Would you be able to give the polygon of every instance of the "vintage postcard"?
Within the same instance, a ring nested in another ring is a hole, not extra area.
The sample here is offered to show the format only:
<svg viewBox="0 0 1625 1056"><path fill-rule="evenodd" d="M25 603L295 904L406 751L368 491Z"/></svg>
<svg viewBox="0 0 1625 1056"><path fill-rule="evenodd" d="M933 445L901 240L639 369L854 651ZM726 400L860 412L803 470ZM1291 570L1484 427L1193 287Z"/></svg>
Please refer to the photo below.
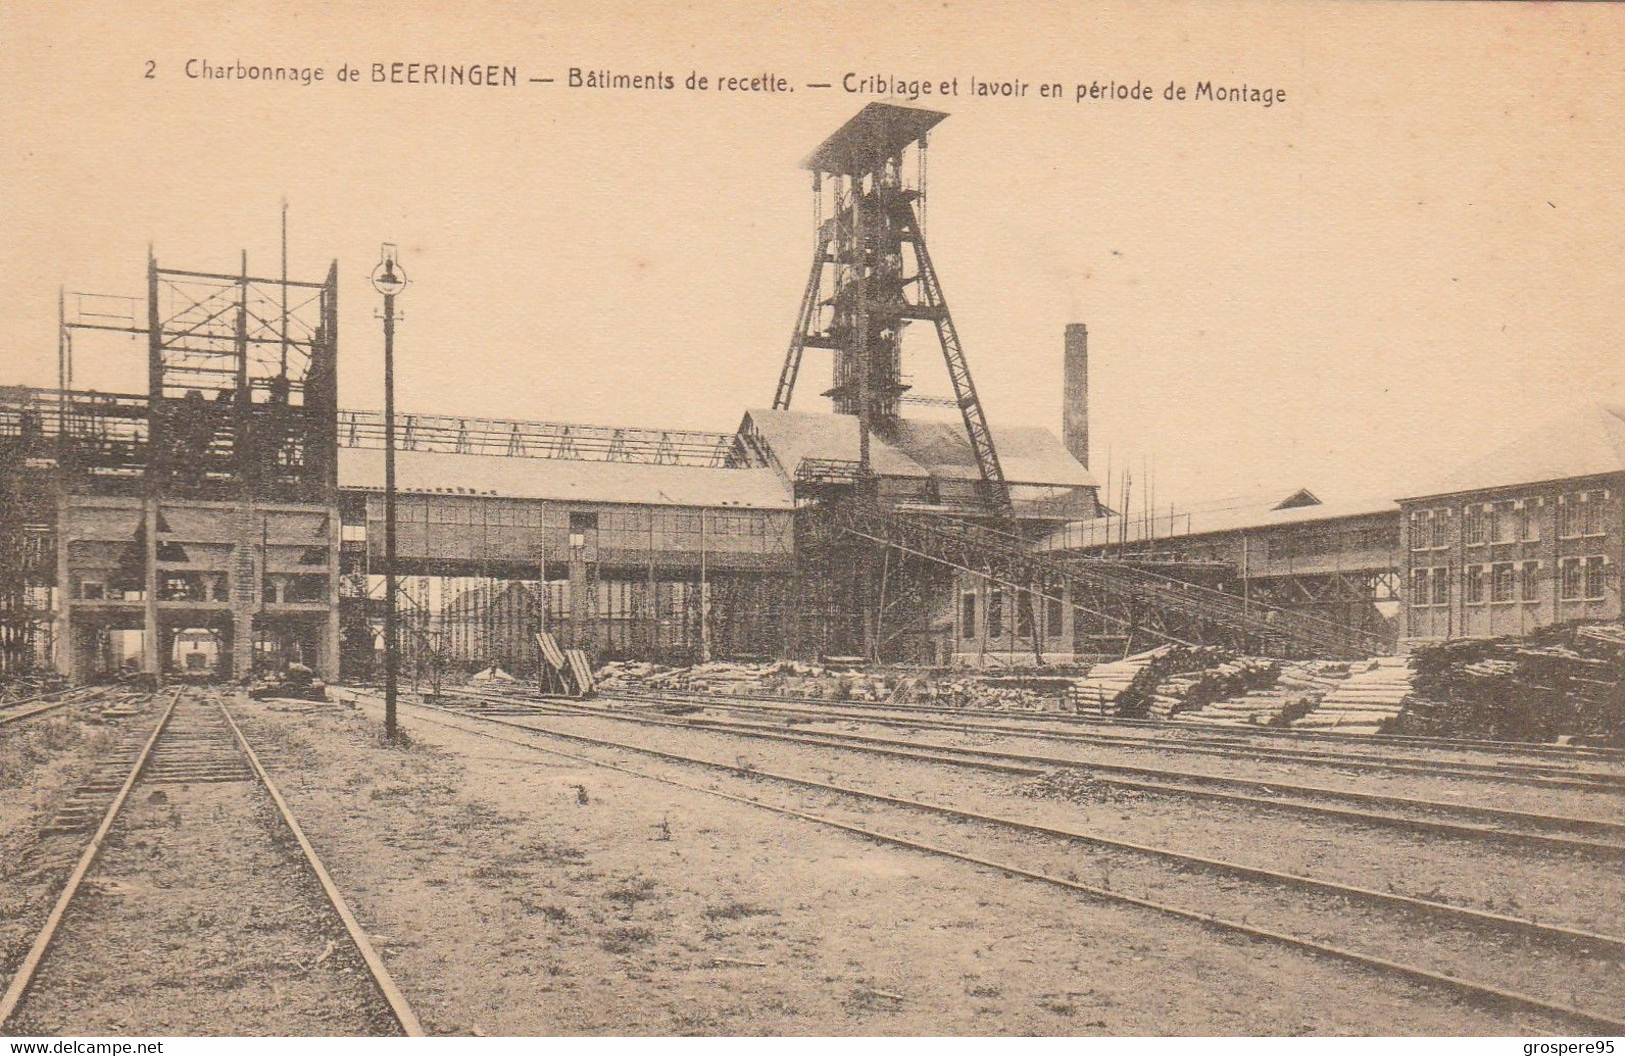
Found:
<svg viewBox="0 0 1625 1056"><path fill-rule="evenodd" d="M1522 1053L1611 1054L1625 1009L1625 5L1524 3L551 3L3 3L0 36L0 1032L47 1052L180 1053L195 1038L428 1036L469 1049L516 1037L1091 1037L1142 1050L1187 1037L1524 1038Z"/></svg>

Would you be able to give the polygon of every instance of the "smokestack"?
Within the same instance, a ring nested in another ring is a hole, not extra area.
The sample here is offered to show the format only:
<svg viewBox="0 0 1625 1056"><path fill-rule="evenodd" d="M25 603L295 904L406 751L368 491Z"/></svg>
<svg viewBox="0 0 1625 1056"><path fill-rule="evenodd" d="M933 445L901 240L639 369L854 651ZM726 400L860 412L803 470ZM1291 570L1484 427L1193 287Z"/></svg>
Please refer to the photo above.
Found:
<svg viewBox="0 0 1625 1056"><path fill-rule="evenodd" d="M1064 368L1063 441L1068 451L1087 468L1089 462L1088 395L1088 354L1086 325L1072 322L1065 327L1064 350Z"/></svg>

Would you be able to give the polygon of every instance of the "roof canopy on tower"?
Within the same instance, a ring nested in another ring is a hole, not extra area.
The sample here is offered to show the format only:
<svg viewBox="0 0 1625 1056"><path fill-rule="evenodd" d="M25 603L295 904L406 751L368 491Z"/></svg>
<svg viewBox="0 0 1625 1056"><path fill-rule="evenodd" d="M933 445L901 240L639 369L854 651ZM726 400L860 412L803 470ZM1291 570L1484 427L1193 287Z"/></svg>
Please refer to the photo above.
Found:
<svg viewBox="0 0 1625 1056"><path fill-rule="evenodd" d="M871 102L826 139L803 163L803 167L812 171L843 175L860 175L879 170L888 158L897 155L910 144L921 139L929 130L946 117L947 113L876 102Z"/></svg>

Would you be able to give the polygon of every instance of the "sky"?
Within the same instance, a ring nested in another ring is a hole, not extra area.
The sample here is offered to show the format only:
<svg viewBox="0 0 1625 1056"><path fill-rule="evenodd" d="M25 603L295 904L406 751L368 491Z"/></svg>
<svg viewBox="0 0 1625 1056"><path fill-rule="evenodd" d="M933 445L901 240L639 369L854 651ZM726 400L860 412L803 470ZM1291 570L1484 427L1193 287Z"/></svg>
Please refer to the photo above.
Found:
<svg viewBox="0 0 1625 1056"><path fill-rule="evenodd" d="M866 102L907 100L844 91L845 74L960 80L960 95L917 102L951 114L931 136L930 247L991 424L1059 426L1063 326L1090 327L1093 467L1118 479L1126 464L1163 509L1307 486L1329 502L1418 494L1457 465L1588 402L1625 398L1625 5L1361 3L794 4L578 5L459 3L144 4L141 18L100 5L0 3L0 384L55 385L57 290L142 294L148 243L164 266L230 272L246 248L252 272L277 273L281 199L289 200L291 273L315 280L340 261L340 404L381 406L381 330L368 278L382 241L397 243L412 284L400 299L396 401L406 411L731 431L747 408L769 406L811 259L813 209L800 159ZM514 65L521 83L511 89L372 84L373 62ZM144 344L114 336L77 345L76 384L111 391L143 388ZM186 62L322 67L326 79L310 85L188 79ZM569 89L569 68L673 74L675 91ZM1277 104L1161 99L1162 89L1206 82L1284 91ZM724 94L681 89L688 74L784 76L793 92ZM915 339L905 368L923 394L949 391L939 354ZM822 410L829 355L809 350L795 407ZM1149 84L1151 101L1075 101L1078 82ZM972 97L972 80L1029 82L1024 99ZM362 70L361 84L334 80L344 64Z"/></svg>

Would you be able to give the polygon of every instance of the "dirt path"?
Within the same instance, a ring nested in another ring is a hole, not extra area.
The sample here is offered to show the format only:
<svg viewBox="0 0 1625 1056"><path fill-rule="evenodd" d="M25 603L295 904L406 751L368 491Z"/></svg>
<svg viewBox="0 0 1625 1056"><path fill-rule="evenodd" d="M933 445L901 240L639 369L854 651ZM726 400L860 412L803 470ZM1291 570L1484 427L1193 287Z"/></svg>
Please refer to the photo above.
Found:
<svg viewBox="0 0 1625 1056"><path fill-rule="evenodd" d="M708 796L417 721L415 708L404 714L415 748L380 751L372 718L344 712L293 714L244 708L251 736L282 745L276 776L365 923L379 938L391 969L432 1032L562 1034L1077 1034L1518 1033L1556 1028L1538 1017L1480 1009L1444 995L1270 946L1229 939L1143 911L1093 903L988 870L888 847Z"/></svg>

